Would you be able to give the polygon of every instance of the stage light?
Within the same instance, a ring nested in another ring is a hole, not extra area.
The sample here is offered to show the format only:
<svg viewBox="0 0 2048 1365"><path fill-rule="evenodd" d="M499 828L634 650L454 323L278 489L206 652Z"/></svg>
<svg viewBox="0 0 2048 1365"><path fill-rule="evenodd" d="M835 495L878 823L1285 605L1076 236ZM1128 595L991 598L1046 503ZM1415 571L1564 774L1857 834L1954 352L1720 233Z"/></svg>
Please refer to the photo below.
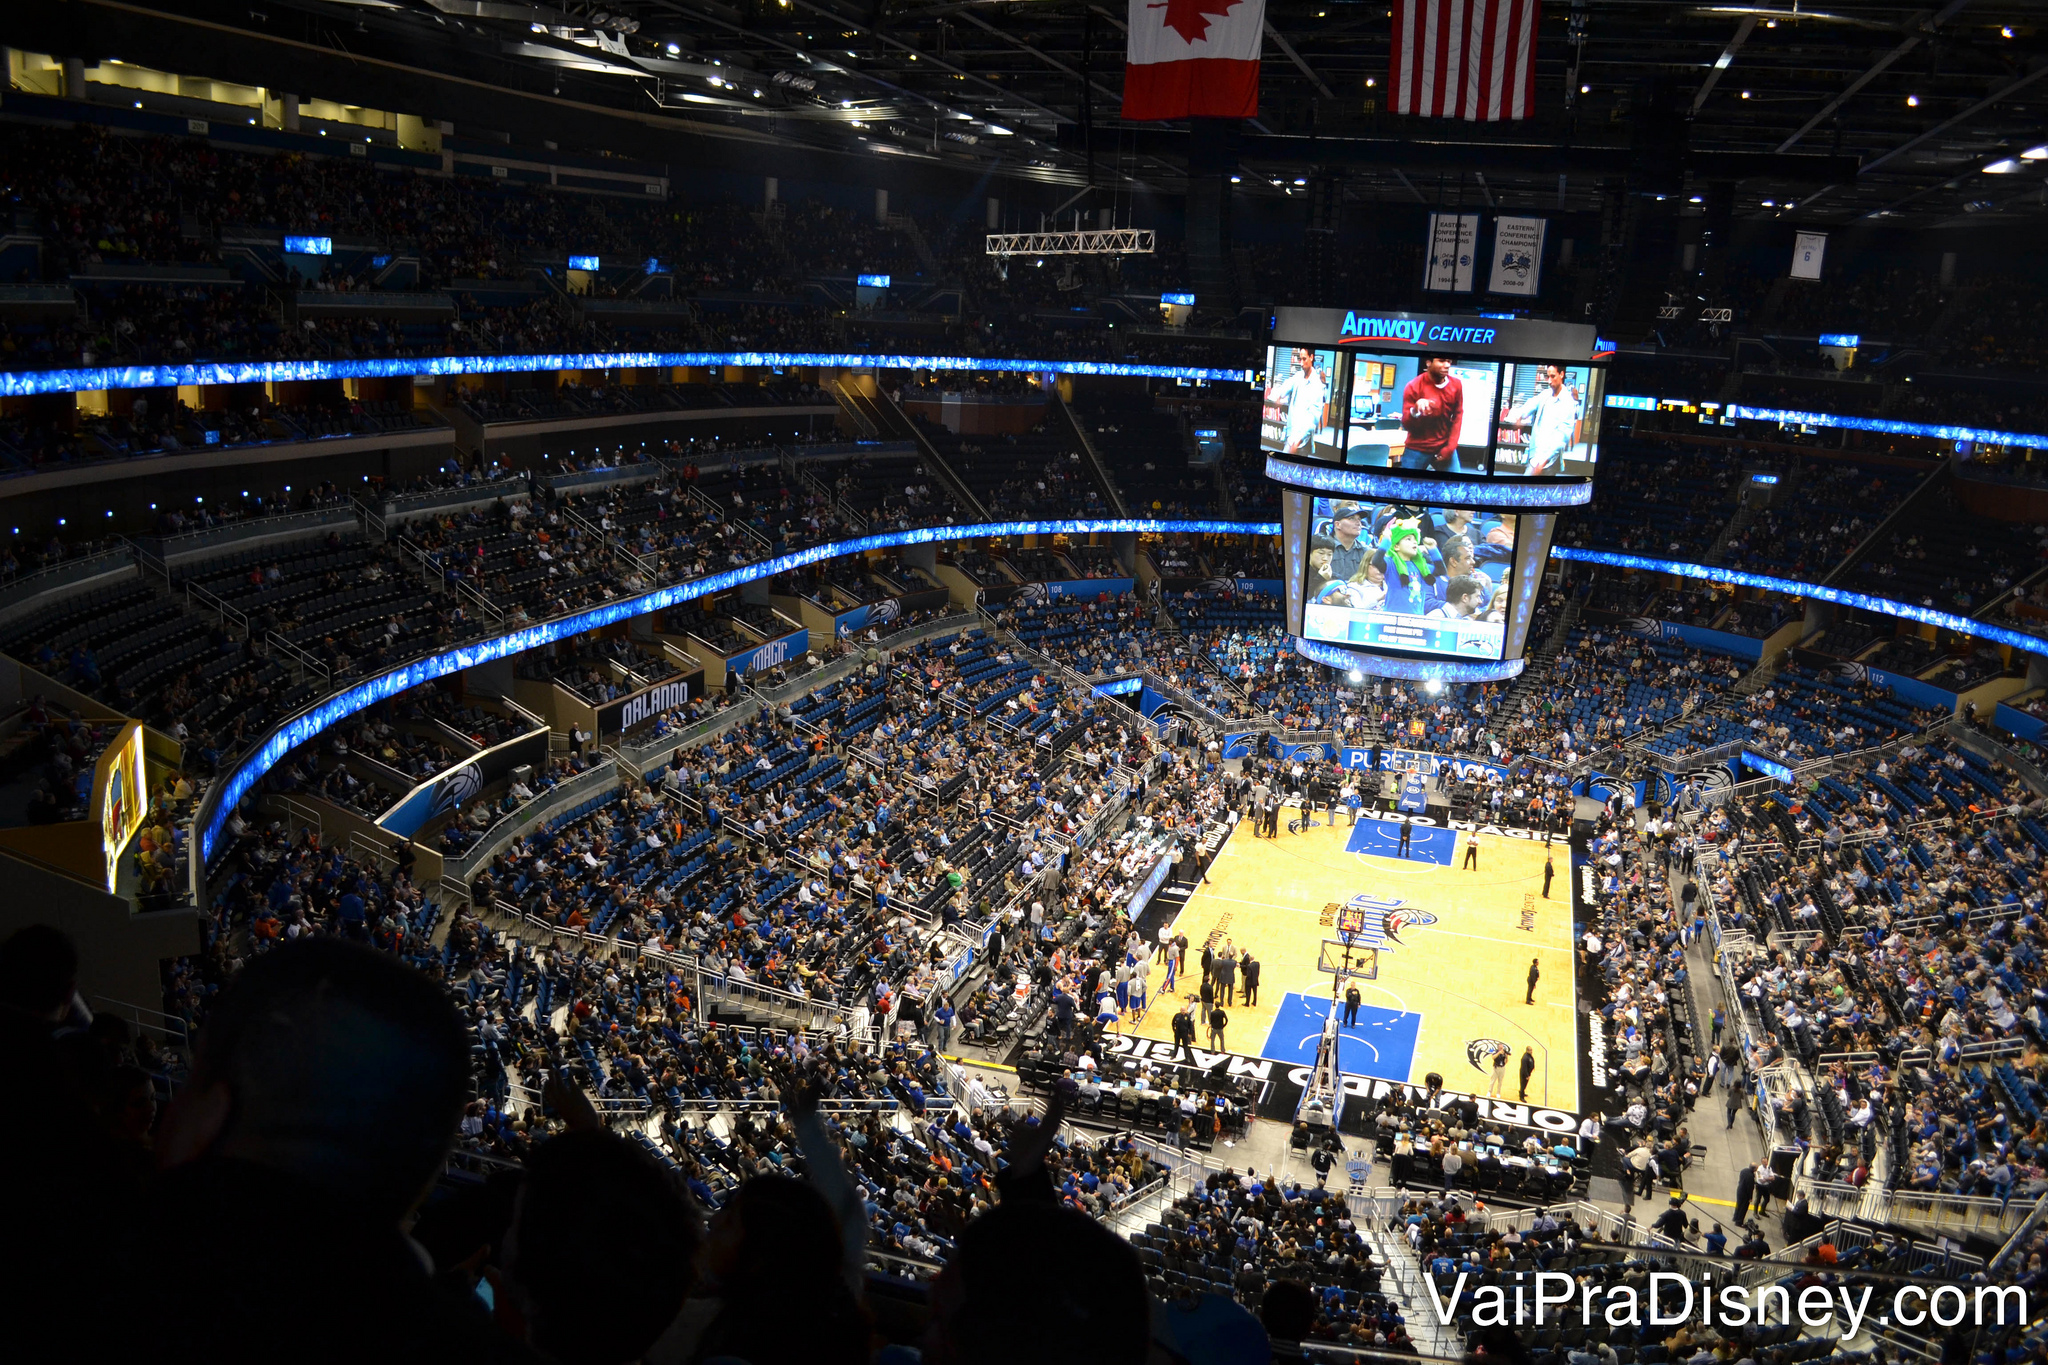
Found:
<svg viewBox="0 0 2048 1365"><path fill-rule="evenodd" d="M2019 160L2012 158L2005 158L1989 164L1981 168L1982 173L1992 175L2002 175L2015 173L2022 169L2022 165Z"/></svg>
<svg viewBox="0 0 2048 1365"><path fill-rule="evenodd" d="M2035 161L2048 159L2048 143L2027 149L2019 154L2021 160L2028 161Z"/></svg>
<svg viewBox="0 0 2048 1365"><path fill-rule="evenodd" d="M1349 681L1355 684L1362 683L1364 675L1359 671L1354 669L1349 672L1347 676Z"/></svg>
<svg viewBox="0 0 2048 1365"><path fill-rule="evenodd" d="M1918 95L1910 95L1906 97L1905 103L1910 108L1917 108L1919 104Z"/></svg>
<svg viewBox="0 0 2048 1365"><path fill-rule="evenodd" d="M1430 678L1424 682L1424 691L1431 695L1441 694L1444 688L1444 684L1440 678Z"/></svg>

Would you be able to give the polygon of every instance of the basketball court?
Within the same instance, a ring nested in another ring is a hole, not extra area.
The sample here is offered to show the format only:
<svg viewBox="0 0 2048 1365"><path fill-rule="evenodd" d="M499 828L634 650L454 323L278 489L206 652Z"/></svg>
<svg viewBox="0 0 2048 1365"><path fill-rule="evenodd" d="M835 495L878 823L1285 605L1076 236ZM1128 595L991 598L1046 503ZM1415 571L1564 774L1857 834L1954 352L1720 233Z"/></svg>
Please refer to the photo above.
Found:
<svg viewBox="0 0 2048 1365"><path fill-rule="evenodd" d="M1232 942L1262 963L1258 1005L1227 1004L1226 1051L1308 1066L1331 1008L1333 980L1357 985L1362 999L1356 1022L1342 1029L1341 1063L1344 1073L1419 1084L1434 1070L1451 1091L1486 1094L1495 1044L1506 1043L1514 1053L1502 1096L1515 1099L1522 1050L1532 1046L1538 1065L1527 1092L1529 1104L1577 1111L1579 1076L1569 845L1551 845L1556 870L1549 900L1542 897L1545 846L1541 841L1481 833L1477 870L1460 869L1467 835L1438 826L1413 825L1408 856L1399 856L1399 824L1366 817L1289 833L1287 810L1276 839L1254 838L1249 820L1239 825L1173 924L1189 940L1189 969L1165 998L1163 965L1154 966L1146 987L1151 1007L1142 1021L1125 1020L1125 1033L1170 1040L1170 1016L1200 991L1200 949ZM1542 964L1535 1005L1524 1005L1531 958ZM1339 923L1361 926L1351 937L1348 958ZM1334 1007L1342 1012L1345 984L1338 985Z"/></svg>

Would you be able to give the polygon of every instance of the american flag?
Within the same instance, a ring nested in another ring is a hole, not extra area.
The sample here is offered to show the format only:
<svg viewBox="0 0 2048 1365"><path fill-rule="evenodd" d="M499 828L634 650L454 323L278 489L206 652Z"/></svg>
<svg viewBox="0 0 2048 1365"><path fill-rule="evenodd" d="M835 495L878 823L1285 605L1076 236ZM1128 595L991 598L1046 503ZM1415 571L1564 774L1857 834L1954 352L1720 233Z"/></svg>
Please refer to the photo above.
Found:
<svg viewBox="0 0 2048 1365"><path fill-rule="evenodd" d="M1540 0L1394 0L1390 77L1393 113L1483 121L1527 118L1534 107L1536 33Z"/></svg>

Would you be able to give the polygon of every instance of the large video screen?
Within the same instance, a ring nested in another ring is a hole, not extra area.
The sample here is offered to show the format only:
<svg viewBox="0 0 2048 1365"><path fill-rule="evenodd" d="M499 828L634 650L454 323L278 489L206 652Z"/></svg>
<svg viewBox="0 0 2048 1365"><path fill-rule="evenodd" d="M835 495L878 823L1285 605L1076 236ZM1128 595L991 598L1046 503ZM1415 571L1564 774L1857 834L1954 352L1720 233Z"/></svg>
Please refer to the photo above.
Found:
<svg viewBox="0 0 2048 1365"><path fill-rule="evenodd" d="M1327 643L1394 652L1493 661L1503 659L1517 532L1515 515L1464 509L1316 497L1312 500L1304 604L1304 637Z"/></svg>
<svg viewBox="0 0 2048 1365"><path fill-rule="evenodd" d="M1263 449L1300 458L1334 461L1342 460L1342 355L1336 349L1277 345L1269 348L1262 412L1261 445Z"/></svg>
<svg viewBox="0 0 2048 1365"><path fill-rule="evenodd" d="M1352 355L1345 461L1349 465L1485 475L1500 368L1499 363L1411 353Z"/></svg>
<svg viewBox="0 0 2048 1365"><path fill-rule="evenodd" d="M1596 458L1604 372L1597 367L1561 362L1512 362L1501 367L1493 472L1503 476L1592 475Z"/></svg>

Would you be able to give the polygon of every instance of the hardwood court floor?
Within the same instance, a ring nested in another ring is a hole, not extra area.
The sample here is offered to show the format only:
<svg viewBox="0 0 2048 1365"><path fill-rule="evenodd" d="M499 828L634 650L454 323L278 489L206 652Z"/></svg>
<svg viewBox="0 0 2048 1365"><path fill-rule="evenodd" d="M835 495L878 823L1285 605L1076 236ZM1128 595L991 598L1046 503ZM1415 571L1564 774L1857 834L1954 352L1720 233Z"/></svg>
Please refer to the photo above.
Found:
<svg viewBox="0 0 2048 1365"><path fill-rule="evenodd" d="M1165 967L1155 966L1146 985L1151 1006L1142 1019L1126 1018L1123 1028L1139 1036L1170 1039L1170 1015L1200 990L1200 947L1213 936L1219 950L1226 939L1258 956L1263 968L1257 1006L1227 1006L1226 1051L1295 1063L1310 1063L1330 1003L1332 975L1317 969L1324 942L1339 939L1328 908L1368 896L1368 940L1378 941L1375 979L1357 981L1363 1001L1357 1026L1346 1028L1340 1058L1344 1072L1420 1084L1429 1071L1440 1072L1448 1089L1485 1095L1492 1074L1474 1066L1474 1042L1499 1039L1514 1050L1502 1097L1516 1099L1521 1051L1531 1045L1538 1064L1527 1093L1529 1103L1576 1112L1578 1059L1568 845L1554 844L1555 875L1549 900L1541 896L1545 849L1542 842L1481 833L1477 870L1459 870L1466 835L1417 826L1409 859L1394 858L1398 826L1367 819L1287 833L1288 810L1277 839L1254 838L1248 821L1239 825L1174 924L1188 938L1191 973L1181 975L1171 1000L1163 996ZM1523 1004L1531 957L1542 964L1535 1005Z"/></svg>

